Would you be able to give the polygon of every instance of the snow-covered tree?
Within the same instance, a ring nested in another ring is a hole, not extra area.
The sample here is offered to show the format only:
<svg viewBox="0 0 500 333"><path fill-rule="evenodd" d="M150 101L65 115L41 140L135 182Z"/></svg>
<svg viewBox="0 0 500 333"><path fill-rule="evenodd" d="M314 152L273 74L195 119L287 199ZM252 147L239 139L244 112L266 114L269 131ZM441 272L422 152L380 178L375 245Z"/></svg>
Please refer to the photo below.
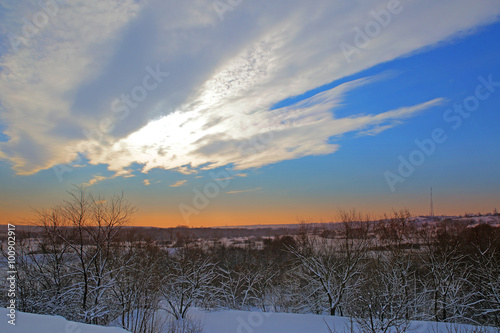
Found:
<svg viewBox="0 0 500 333"><path fill-rule="evenodd" d="M409 256L396 253L382 253L375 259L370 260L370 264L365 266L363 273L363 281L361 287L353 292L355 296L350 305L350 314L356 316L355 320L365 332L387 332L391 331L402 332L408 328L410 323L410 319L414 319L413 308L418 297L414 286L416 282L413 265Z"/></svg>
<svg viewBox="0 0 500 333"><path fill-rule="evenodd" d="M110 198L96 197L82 188L75 188L64 203L51 209L37 211L31 223L39 228L39 237L27 241L19 247L21 253L18 257L21 264L19 268L19 284L23 289L22 293L35 293L25 298L27 309L39 313L48 313L62 315L72 320L95 324L106 324L114 317L113 309L110 305L112 288L114 283L113 275L116 268L112 268L112 262L119 253L117 238L120 227L128 222L135 210L121 195Z"/></svg>
<svg viewBox="0 0 500 333"><path fill-rule="evenodd" d="M467 305L467 309L472 322L500 327L500 229L485 224L468 229L462 242L465 248L464 252L468 253L468 257L470 261L471 272L469 278L466 282L466 286L469 293L467 300L463 305Z"/></svg>
<svg viewBox="0 0 500 333"><path fill-rule="evenodd" d="M464 306L467 302L467 282L470 278L471 271L467 257L460 249L460 244L456 238L450 233L444 230L438 230L436 235L432 235L426 242L425 250L422 254L422 261L425 274L421 278L421 282L425 289L426 299L426 304L425 308L428 312L428 320L453 322L458 321L464 321Z"/></svg>
<svg viewBox="0 0 500 333"><path fill-rule="evenodd" d="M16 279L18 288L17 297L19 301L18 309L22 311L45 314L57 314L64 315L70 318L76 318L72 312L76 303L72 288L74 273L71 269L70 263L72 258L67 246L61 242L57 235L63 231L59 224L56 214L44 214L45 227L40 229L38 233L24 236L18 235L16 248L17 252L16 261L17 275Z"/></svg>
<svg viewBox="0 0 500 333"><path fill-rule="evenodd" d="M367 219L354 211L348 212L341 211L340 215L343 225L341 236L336 239L330 239L320 238L315 235L303 235L298 247L289 249L297 259L298 265L295 272L297 277L302 283L304 301L316 306L319 302L328 306L328 310L331 315L344 315L343 306L349 301L345 298L361 284L361 278L362 262L366 255L369 243L368 234L368 229Z"/></svg>
<svg viewBox="0 0 500 333"><path fill-rule="evenodd" d="M201 302L208 297L211 297L210 292L212 288L212 282L216 278L215 265L204 253L201 249L188 247L180 248L168 259L164 269L164 277L162 283L162 293L165 299L163 309L172 315L177 319L185 318L190 307L196 304L196 302Z"/></svg>
<svg viewBox="0 0 500 333"><path fill-rule="evenodd" d="M119 257L114 260L113 265L116 269L113 278L114 282L112 296L112 306L116 307L116 313L117 317L114 323L134 333L153 333L157 331L156 325L161 298L162 270L162 264L164 255L160 249L153 244L146 244L136 243L130 245L127 249L123 249Z"/></svg>

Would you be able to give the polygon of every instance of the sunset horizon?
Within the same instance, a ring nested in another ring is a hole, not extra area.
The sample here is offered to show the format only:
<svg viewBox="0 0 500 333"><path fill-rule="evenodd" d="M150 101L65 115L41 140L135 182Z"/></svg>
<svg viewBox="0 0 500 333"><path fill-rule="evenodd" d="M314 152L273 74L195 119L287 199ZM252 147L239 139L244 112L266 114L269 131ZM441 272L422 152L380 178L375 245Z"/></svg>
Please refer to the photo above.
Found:
<svg viewBox="0 0 500 333"><path fill-rule="evenodd" d="M366 205L358 207L345 206L341 207L305 210L295 210L296 214L285 211L242 211L236 212L228 210L214 211L206 210L204 214L192 215L188 220L176 213L169 215L162 212L155 213L143 212L139 209L124 226L143 227L172 228L181 226L190 228L237 227L275 225L293 225L303 223L340 223L339 211L354 211L375 221L386 218L396 211L408 210L412 217L431 217L429 196L427 192L427 197L423 198L422 209L413 210L407 207L392 207L386 210L365 209ZM1 215L3 218L0 225L5 225L9 223L16 225L33 225L37 223L37 212L46 209L51 209L58 205L63 204L68 197L63 195L59 201L54 206L34 207L21 214L17 213L8 214L3 211ZM483 203L476 206L470 205L468 209L444 210L438 205L435 209L435 218L448 217L482 216L495 213L496 207L489 209L487 204ZM128 200L125 193L124 200L134 205L133 201ZM447 207L453 207L454 203L450 202Z"/></svg>

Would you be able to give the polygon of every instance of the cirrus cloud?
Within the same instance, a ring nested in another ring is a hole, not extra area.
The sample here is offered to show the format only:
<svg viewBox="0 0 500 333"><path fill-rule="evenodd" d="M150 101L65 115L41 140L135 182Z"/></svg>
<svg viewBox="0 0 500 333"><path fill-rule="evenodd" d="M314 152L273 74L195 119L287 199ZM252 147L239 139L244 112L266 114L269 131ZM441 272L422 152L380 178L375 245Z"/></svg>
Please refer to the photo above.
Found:
<svg viewBox="0 0 500 333"><path fill-rule="evenodd" d="M169 186L172 187L179 187L184 185L187 181L188 180L180 180L175 183Z"/></svg>
<svg viewBox="0 0 500 333"><path fill-rule="evenodd" d="M262 189L261 187L252 189L244 190L239 190L225 192L228 194L236 194L248 192L258 191Z"/></svg>
<svg viewBox="0 0 500 333"><path fill-rule="evenodd" d="M351 132L361 135L376 135L425 110L443 103L439 98L375 114L366 109L348 117L339 117L335 112L347 92L372 82L374 77L352 81L277 110L272 108L276 103L369 68L450 39L462 33L497 20L500 10L500 2L492 0L401 1L402 10L383 31L364 48L357 59L348 63L339 45L343 42L353 43L354 28L363 26L370 18L370 11L383 9L388 1L352 2L314 0L306 3L298 0L244 2L220 21L210 2L200 0L185 2L152 0L143 2L110 0L61 2L60 10L40 32L16 52L10 50L1 55L0 89L1 121L10 140L0 143L0 157L9 161L18 174L29 174L74 160L80 154L85 155L90 164L105 164L118 175L127 175L129 166L135 163L142 164L144 174L154 168L171 169L186 174L230 164L241 170L309 155L330 154L340 147L329 139ZM122 118L113 113L113 101L142 83L146 67L159 66L170 75ZM0 32L20 31L29 3L21 9L13 5L5 15ZM104 131L101 122L106 119L110 122ZM32 12L40 9L32 5Z"/></svg>

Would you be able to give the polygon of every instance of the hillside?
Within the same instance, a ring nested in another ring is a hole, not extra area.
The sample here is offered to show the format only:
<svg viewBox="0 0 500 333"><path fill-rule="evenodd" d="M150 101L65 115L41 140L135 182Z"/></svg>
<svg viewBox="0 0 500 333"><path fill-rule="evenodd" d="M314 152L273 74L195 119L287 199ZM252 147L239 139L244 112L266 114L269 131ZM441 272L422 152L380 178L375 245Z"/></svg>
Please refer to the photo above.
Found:
<svg viewBox="0 0 500 333"><path fill-rule="evenodd" d="M327 333L331 332L327 326L334 332L347 332L351 326L349 318L303 314L267 313L241 311L223 311L209 312L193 309L190 313L191 318L200 321L204 327L202 333L309 333ZM29 332L46 333L57 333L61 332L76 333L127 333L123 329L82 324L68 321L59 316L47 316L17 312L16 325L12 326L5 320L8 309L0 308L0 317L5 319L0 320L0 333L25 333ZM441 333L456 332L474 332L474 326L427 322L413 322L407 331L416 333L427 332ZM484 328L481 332L496 332L495 328ZM354 331L359 332L359 328Z"/></svg>
<svg viewBox="0 0 500 333"><path fill-rule="evenodd" d="M61 333L126 333L129 331L114 327L105 327L72 322L60 316L50 316L26 313L16 311L15 326L8 323L8 310L4 308L0 308L0 332L4 333Z"/></svg>

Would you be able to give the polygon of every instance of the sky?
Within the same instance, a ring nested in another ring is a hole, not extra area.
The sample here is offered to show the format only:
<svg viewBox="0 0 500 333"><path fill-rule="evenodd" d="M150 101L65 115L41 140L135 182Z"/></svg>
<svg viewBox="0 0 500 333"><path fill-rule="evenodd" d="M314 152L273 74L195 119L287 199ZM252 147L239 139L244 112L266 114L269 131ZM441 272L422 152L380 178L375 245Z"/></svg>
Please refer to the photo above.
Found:
<svg viewBox="0 0 500 333"><path fill-rule="evenodd" d="M131 224L164 227L180 225L202 226L272 224L335 220L339 209L354 209L377 216L407 207L413 215L429 215L431 187L437 216L491 211L500 206L500 112L500 2L496 0L391 0L387 1L293 0L190 0L77 0L1 1L0 7L0 223L20 222L33 214L33 209L49 208L62 202L76 185L105 196L122 193L139 210Z"/></svg>

